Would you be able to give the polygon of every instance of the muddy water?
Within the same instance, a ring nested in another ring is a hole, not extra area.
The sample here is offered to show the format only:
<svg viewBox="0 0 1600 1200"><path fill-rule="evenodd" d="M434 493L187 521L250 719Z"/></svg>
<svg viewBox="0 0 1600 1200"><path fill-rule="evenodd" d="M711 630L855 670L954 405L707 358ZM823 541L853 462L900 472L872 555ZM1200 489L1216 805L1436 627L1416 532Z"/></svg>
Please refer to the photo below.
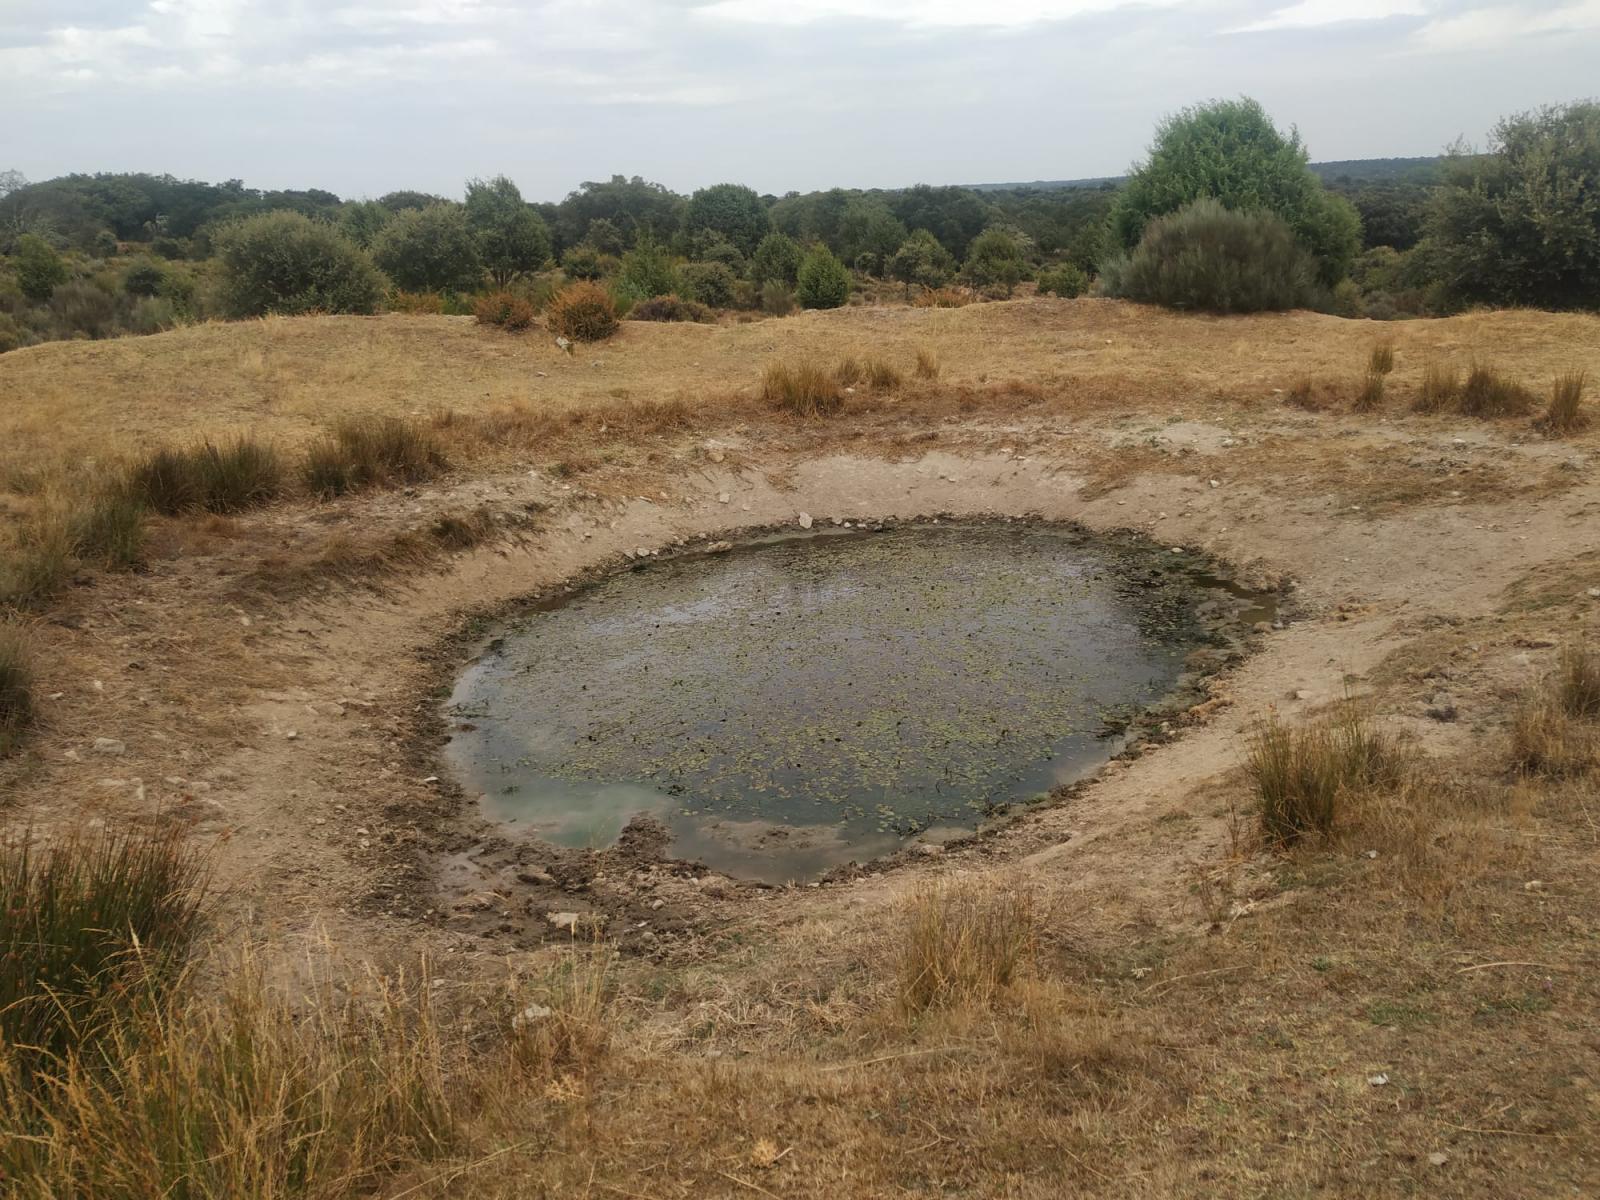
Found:
<svg viewBox="0 0 1600 1200"><path fill-rule="evenodd" d="M780 883L893 851L913 837L936 839L1093 771L1114 752L1128 717L1180 684L1190 652L1217 641L1219 627L1271 617L1262 602L1205 576L1172 550L1131 539L1102 539L1057 526L925 524L882 532L850 531L760 540L730 552L650 561L508 621L459 681L450 702L448 761L463 787L481 795L488 815L559 844L605 846L638 813L658 818L673 835L672 852L736 876Z"/></svg>

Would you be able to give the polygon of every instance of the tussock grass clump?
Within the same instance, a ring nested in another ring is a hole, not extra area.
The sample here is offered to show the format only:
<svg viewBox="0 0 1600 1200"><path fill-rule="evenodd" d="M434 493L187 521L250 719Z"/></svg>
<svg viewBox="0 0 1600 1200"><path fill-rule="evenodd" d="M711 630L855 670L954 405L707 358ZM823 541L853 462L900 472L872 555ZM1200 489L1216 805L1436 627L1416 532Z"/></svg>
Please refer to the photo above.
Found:
<svg viewBox="0 0 1600 1200"><path fill-rule="evenodd" d="M990 1003L1015 981L1036 946L1036 919L1031 895L970 879L926 886L911 899L900 957L898 999L903 1010L910 1014Z"/></svg>
<svg viewBox="0 0 1600 1200"><path fill-rule="evenodd" d="M1534 395L1525 387L1505 377L1497 368L1478 364L1471 367L1456 399L1457 407L1463 415L1485 419L1524 415L1535 406Z"/></svg>
<svg viewBox="0 0 1600 1200"><path fill-rule="evenodd" d="M337 983L330 977L313 981L309 995L294 1000L274 989L260 960L247 952L228 967L221 996L190 992L163 1007L145 1006L111 1028L94 1059L72 1057L26 1093L0 1087L0 1118L30 1134L0 1144L0 1167L14 1196L31 1200L61 1197L181 1197L209 1200L248 1196L262 1200L338 1200L371 1194L386 1174L440 1156L456 1145L457 1125L445 1083L438 1027L426 997L426 980L375 978Z"/></svg>
<svg viewBox="0 0 1600 1200"><path fill-rule="evenodd" d="M329 435L309 450L302 469L305 485L314 496L326 499L376 485L422 482L439 474L448 464L444 451L430 432L418 424L395 417L368 417L344 419Z"/></svg>
<svg viewBox="0 0 1600 1200"><path fill-rule="evenodd" d="M1395 355L1393 343L1385 342L1374 347L1369 357L1368 370L1369 375L1386 376L1393 371L1395 363Z"/></svg>
<svg viewBox="0 0 1600 1200"><path fill-rule="evenodd" d="M23 628L16 622L0 620L0 759L14 753L35 716L34 678L30 645ZM5 966L0 962L0 972Z"/></svg>
<svg viewBox="0 0 1600 1200"><path fill-rule="evenodd" d="M71 528L70 513L65 504L51 502L15 526L7 539L0 530L0 605L22 609L34 606L46 600L64 585L74 566L76 548Z"/></svg>
<svg viewBox="0 0 1600 1200"><path fill-rule="evenodd" d="M934 380L938 378L940 373L940 365L936 356L930 351L924 348L919 348L916 355L915 374L917 378L928 380Z"/></svg>
<svg viewBox="0 0 1600 1200"><path fill-rule="evenodd" d="M238 512L270 502L283 492L285 472L282 458L275 448L245 435L220 446L208 441L187 449L164 448L153 452L131 469L128 484L132 497L161 514L171 516L196 510L222 514Z"/></svg>
<svg viewBox="0 0 1600 1200"><path fill-rule="evenodd" d="M881 359L872 359L867 362L864 369L866 382L871 387L878 390L892 390L899 387L903 382L903 376L898 369Z"/></svg>
<svg viewBox="0 0 1600 1200"><path fill-rule="evenodd" d="M1458 370L1453 366L1431 360L1425 367L1421 389L1413 406L1415 411L1425 413L1436 413L1441 412L1453 405L1460 393L1461 382Z"/></svg>
<svg viewBox="0 0 1600 1200"><path fill-rule="evenodd" d="M480 507L465 514L445 513L438 517L430 528L431 535L447 548L459 550L469 549L487 540L494 533L495 523L493 513L485 507Z"/></svg>
<svg viewBox="0 0 1600 1200"><path fill-rule="evenodd" d="M1600 660L1583 645L1569 645L1560 652L1556 669L1517 710L1512 721L1509 752L1512 768L1522 774L1567 777L1581 775L1600 764Z"/></svg>
<svg viewBox="0 0 1600 1200"><path fill-rule="evenodd" d="M1379 409L1382 405L1385 393L1385 374L1375 369L1369 369L1357 394L1354 405L1355 411L1362 413L1370 413Z"/></svg>
<svg viewBox="0 0 1600 1200"><path fill-rule="evenodd" d="M612 952L599 946L589 949L576 948L534 985L514 984L511 993L510 1058L520 1070L542 1076L561 1074L585 1075L591 1072L609 1049L612 1027L609 1010Z"/></svg>
<svg viewBox="0 0 1600 1200"><path fill-rule="evenodd" d="M914 296L911 302L911 307L928 308L957 308L964 307L974 302L975 298L970 292L956 288L945 287L925 290Z"/></svg>
<svg viewBox="0 0 1600 1200"><path fill-rule="evenodd" d="M1357 705L1346 701L1332 717L1298 729L1285 726L1274 715L1258 726L1248 750L1246 769L1257 796L1263 833L1279 846L1291 845L1308 833L1327 835L1333 831L1342 801L1364 789L1390 781L1398 775L1398 757L1388 740L1372 727Z"/></svg>
<svg viewBox="0 0 1600 1200"><path fill-rule="evenodd" d="M1581 403L1587 375L1582 370L1559 375L1553 384L1552 394L1541 424L1547 432L1560 435L1582 431L1589 423L1588 414L1582 410Z"/></svg>
<svg viewBox="0 0 1600 1200"><path fill-rule="evenodd" d="M864 368L859 360L853 356L846 356L837 365L834 372L834 377L841 386L854 386L862 381L864 374Z"/></svg>
<svg viewBox="0 0 1600 1200"><path fill-rule="evenodd" d="M1568 717L1587 720L1600 720L1600 658L1591 654L1586 646L1568 645L1560 654L1555 680L1555 694L1561 709Z"/></svg>
<svg viewBox="0 0 1600 1200"><path fill-rule="evenodd" d="M82 561L111 570L126 570L142 562L148 506L135 488L125 479L114 481L98 489L71 516L71 532L76 556Z"/></svg>
<svg viewBox="0 0 1600 1200"><path fill-rule="evenodd" d="M74 833L46 846L29 831L0 840L0 999L0 1058L9 1062L16 1083L59 1068L73 1054L88 1051L116 1033L139 1003L158 997L183 968L201 924L206 872L202 857L187 847L180 832L109 829Z"/></svg>
<svg viewBox="0 0 1600 1200"><path fill-rule="evenodd" d="M845 399L836 375L832 375L813 362L803 361L797 364L771 363L764 372L760 393L762 400L769 405L798 416L809 418L835 415L843 409Z"/></svg>

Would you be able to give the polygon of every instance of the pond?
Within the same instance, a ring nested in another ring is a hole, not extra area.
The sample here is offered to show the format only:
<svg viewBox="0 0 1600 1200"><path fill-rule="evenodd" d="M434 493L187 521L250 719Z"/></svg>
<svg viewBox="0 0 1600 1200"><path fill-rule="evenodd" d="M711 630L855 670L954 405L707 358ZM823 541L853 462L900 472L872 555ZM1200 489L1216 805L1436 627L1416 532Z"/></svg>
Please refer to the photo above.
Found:
<svg viewBox="0 0 1600 1200"><path fill-rule="evenodd" d="M560 845L605 847L638 814L656 817L672 835L671 853L738 877L777 882L805 880L841 863L878 858L917 837L937 841L1093 772L1114 753L1132 716L1188 679L1186 658L1232 629L1272 616L1269 602L1207 575L1191 557L1134 537L1098 536L1070 527L1031 522L954 524L926 522L877 532L855 529L758 539L729 551L654 559L530 608L504 623L459 680L449 703L449 769L496 819Z"/></svg>

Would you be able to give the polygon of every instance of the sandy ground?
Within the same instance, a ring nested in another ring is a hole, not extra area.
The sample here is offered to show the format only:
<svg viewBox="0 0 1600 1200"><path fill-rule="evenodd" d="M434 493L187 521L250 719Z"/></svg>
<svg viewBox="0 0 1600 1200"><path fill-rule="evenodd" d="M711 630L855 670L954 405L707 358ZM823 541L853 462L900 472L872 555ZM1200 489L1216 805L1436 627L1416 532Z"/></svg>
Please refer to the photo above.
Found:
<svg viewBox="0 0 1600 1200"><path fill-rule="evenodd" d="M1145 318L1113 305L1050 365L1016 358L1017 374L1041 379L1057 368L1128 385L1127 403L1073 405L1070 396L962 417L879 411L814 426L748 424L653 436L583 473L561 476L539 450L505 449L489 470L456 472L438 484L326 506L290 504L204 529L173 527L147 574L87 577L37 629L44 656L45 725L27 756L0 768L14 814L44 825L86 817L182 820L216 847L228 912L244 926L292 937L318 928L379 958L430 950L451 978L470 978L557 935L548 913L589 914L644 960L725 968L735 982L753 968L725 939L766 941L779 960L866 953L909 892L928 876L984 870L1027 884L1075 921L1077 944L1103 952L1205 937L1210 920L1194 897L1195 873L1235 856L1237 776L1250 725L1274 710L1295 721L1348 694L1368 696L1387 726L1445 762L1466 763L1502 734L1509 700L1550 666L1557 644L1600 627L1600 492L1595 437L1545 441L1522 423L1301 411L1274 394L1306 358L1355 364L1374 336L1369 323L1341 323L1331 344L1322 317L1179 325L1206 331L1205 388L1187 389L1183 368L1149 361L1161 348L1088 350L1108 323L1153 336ZM505 842L439 774L440 697L490 614L591 571L626 568L629 558L800 519L817 521L1025 514L1102 529L1129 528L1227 560L1249 582L1288 589L1294 618L1213 681L1213 698L1071 796L980 837L803 888L759 889L665 860L646 836L596 854ZM505 535L427 566L365 579L273 583L334 537L377 537L482 505L500 515ZM1548 317L1535 345L1532 314L1503 314L1502 358L1558 366L1596 354L1595 321ZM157 339L108 346L48 347L0 359L0 393L17 396L65 355L116 356L132 382L164 369ZM1231 875L1230 926L1317 900L1259 854ZM1006 337L1047 337L1064 306L1044 304L958 362L945 342L951 373L979 378L1007 359ZM145 413L103 425L99 398L64 414L102 436L183 427L170 393ZM1490 316L1395 325L1399 344L1474 345L1494 322ZM1593 884L1572 880L1570 967L1593 962ZM1548 1185L1498 1194L1579 1194L1600 1180L1583 1156L1546 1165ZM774 333L763 325L728 329L706 379ZM882 324L1003 321L1004 306L985 313L867 314ZM291 437L315 406L265 402L260 424ZM1562 1018L1570 1043L1594 1055L1589 992ZM602 359L640 387L630 333ZM733 1030L725 1042L771 1049L779 1035ZM1159 405L1137 395L1143 371L1161 372ZM42 438L42 415L11 413L12 427ZM327 360L300 364L324 385L343 370ZM449 322L439 337L483 342L482 332ZM648 335L683 342L719 332L675 328ZM1471 1178L1489 1195L1509 1158ZM1342 1194L1385 1194L1378 1172ZM1225 363L1237 363L1242 386L1222 388ZM1523 1168L1540 1160L1532 1142L1513 1153ZM1573 1111L1595 1116L1593 1082ZM227 405L207 410L213 428L227 425ZM1119 1194L1155 1194L1123 1177ZM1457 715L1435 719L1442 692Z"/></svg>

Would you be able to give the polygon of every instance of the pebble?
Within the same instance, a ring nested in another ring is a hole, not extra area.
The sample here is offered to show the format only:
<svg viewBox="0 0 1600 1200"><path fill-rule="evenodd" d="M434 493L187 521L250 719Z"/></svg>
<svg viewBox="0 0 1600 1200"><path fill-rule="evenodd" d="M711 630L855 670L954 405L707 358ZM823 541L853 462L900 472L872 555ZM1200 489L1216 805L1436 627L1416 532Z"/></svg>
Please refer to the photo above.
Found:
<svg viewBox="0 0 1600 1200"><path fill-rule="evenodd" d="M806 512L800 512L798 516L798 522L801 528L806 529L810 529L813 524L813 520L810 514Z"/></svg>
<svg viewBox="0 0 1600 1200"><path fill-rule="evenodd" d="M545 915L547 920L555 929L563 929L576 934L580 918L577 912L549 912Z"/></svg>
<svg viewBox="0 0 1600 1200"><path fill-rule="evenodd" d="M720 492L717 498L719 503L724 504L730 503L731 498L728 492Z"/></svg>

